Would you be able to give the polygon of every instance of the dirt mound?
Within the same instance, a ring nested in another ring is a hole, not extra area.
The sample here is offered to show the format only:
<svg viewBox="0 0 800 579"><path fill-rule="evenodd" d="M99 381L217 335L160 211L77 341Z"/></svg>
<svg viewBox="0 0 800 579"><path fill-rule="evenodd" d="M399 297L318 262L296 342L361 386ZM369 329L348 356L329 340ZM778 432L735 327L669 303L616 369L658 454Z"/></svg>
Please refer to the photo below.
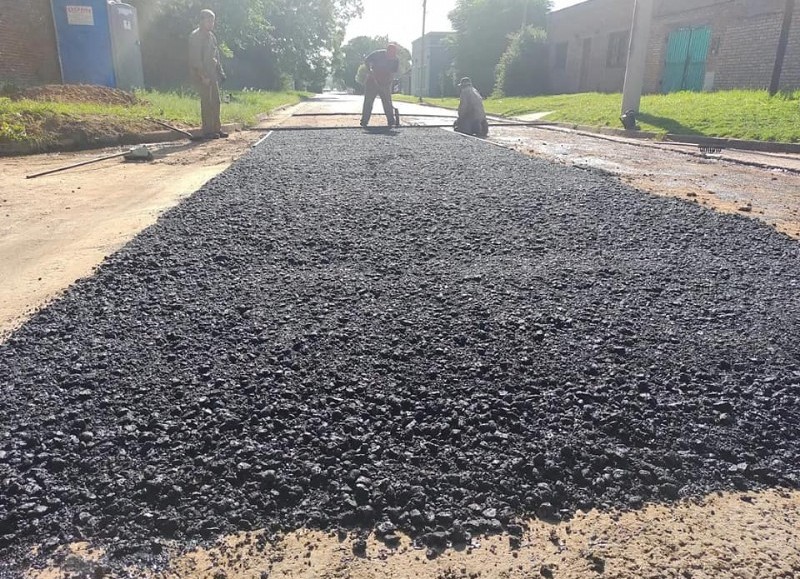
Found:
<svg viewBox="0 0 800 579"><path fill-rule="evenodd" d="M27 99L39 101L62 102L84 102L114 105L132 105L139 102L134 94L117 89L102 86L88 85L45 85L26 89L19 92L14 98L19 99Z"/></svg>

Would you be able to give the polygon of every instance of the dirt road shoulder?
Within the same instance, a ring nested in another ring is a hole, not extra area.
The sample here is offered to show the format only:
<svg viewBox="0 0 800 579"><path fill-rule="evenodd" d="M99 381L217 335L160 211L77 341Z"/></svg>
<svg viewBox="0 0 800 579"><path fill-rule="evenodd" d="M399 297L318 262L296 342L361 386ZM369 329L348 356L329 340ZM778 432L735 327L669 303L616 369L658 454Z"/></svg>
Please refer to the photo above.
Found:
<svg viewBox="0 0 800 579"><path fill-rule="evenodd" d="M118 150L94 151L65 154L51 154L2 159L0 166L0 280L0 339L21 324L35 311L47 303L80 278L89 275L104 258L121 247L142 230L156 221L160 214L197 190L206 182L223 171L261 137L262 133L245 131L233 134L229 139L199 143L171 145L160 150L152 163L136 164L115 159L35 179L25 179L28 175L103 156Z"/></svg>

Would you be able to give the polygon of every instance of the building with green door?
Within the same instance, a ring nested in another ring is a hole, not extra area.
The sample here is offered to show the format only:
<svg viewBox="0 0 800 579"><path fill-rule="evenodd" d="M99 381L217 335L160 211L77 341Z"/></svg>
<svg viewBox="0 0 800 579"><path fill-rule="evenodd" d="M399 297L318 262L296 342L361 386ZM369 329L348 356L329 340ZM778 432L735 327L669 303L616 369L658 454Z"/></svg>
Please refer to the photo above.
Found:
<svg viewBox="0 0 800 579"><path fill-rule="evenodd" d="M655 0L652 30L648 51L645 89L648 93L731 89L736 88L767 88L771 81L788 2L784 0ZM551 13L548 18L548 36L550 47L550 90L555 94L593 91L618 92L622 90L635 0L588 0L580 4ZM781 89L800 89L800 4L788 23L788 40L781 80Z"/></svg>

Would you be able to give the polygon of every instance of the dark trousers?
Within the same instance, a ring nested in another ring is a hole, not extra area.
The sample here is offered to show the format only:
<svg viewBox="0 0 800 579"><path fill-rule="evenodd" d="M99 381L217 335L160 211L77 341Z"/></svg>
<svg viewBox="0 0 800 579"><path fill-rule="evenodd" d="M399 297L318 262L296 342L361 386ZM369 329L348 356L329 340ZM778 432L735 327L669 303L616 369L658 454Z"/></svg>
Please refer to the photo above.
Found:
<svg viewBox="0 0 800 579"><path fill-rule="evenodd" d="M484 119L466 118L468 119L458 119L456 125L455 130L462 133L482 137L486 137L488 134L488 122Z"/></svg>
<svg viewBox="0 0 800 579"><path fill-rule="evenodd" d="M362 126L368 125L372 112L373 105L376 97L380 96L387 122L390 127L394 125L394 109L391 97L391 89L392 83L391 79L386 83L379 83L371 77L366 82L361 121Z"/></svg>
<svg viewBox="0 0 800 579"><path fill-rule="evenodd" d="M215 134L221 132L221 121L220 117L221 111L221 101L218 83L213 80L207 85L198 82L197 88L201 99L202 131L204 135Z"/></svg>

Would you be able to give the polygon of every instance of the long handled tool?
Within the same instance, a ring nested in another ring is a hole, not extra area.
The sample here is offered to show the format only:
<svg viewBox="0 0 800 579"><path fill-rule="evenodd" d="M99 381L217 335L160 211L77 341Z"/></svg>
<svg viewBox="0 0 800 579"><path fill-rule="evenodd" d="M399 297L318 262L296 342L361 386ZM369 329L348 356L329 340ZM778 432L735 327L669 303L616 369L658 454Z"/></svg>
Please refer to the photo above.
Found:
<svg viewBox="0 0 800 579"><path fill-rule="evenodd" d="M193 141L198 140L202 140L202 137L197 137L191 133L182 129L173 126L166 123L150 117L145 117L146 119L163 127L182 134L188 138Z"/></svg>
<svg viewBox="0 0 800 579"><path fill-rule="evenodd" d="M67 166L46 171L26 176L26 179L31 179L60 172L120 157L124 157L128 160L133 161L152 160L152 154L146 146L141 146L134 149L105 156L73 164Z"/></svg>

